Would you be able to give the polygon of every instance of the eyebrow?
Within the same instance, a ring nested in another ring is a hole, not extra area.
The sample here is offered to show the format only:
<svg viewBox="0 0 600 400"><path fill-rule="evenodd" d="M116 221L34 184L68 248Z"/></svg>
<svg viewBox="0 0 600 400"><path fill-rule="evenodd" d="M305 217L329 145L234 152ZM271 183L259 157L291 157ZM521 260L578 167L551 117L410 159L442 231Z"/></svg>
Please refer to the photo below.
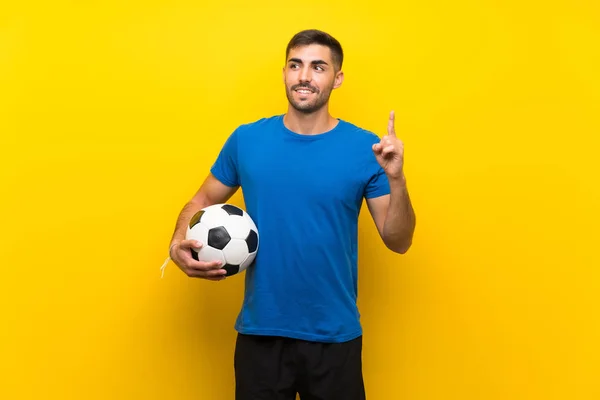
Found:
<svg viewBox="0 0 600 400"><path fill-rule="evenodd" d="M311 64L316 65L328 65L328 63L323 60L313 60L311 63ZM301 60L297 58L291 58L287 61L290 62L294 62L302 64L302 60Z"/></svg>

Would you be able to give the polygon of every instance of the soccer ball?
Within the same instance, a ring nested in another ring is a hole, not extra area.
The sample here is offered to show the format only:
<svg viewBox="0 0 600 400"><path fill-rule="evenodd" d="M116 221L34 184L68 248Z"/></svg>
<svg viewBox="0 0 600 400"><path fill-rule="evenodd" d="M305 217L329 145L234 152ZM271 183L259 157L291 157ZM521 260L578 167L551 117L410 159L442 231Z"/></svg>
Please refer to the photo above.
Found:
<svg viewBox="0 0 600 400"><path fill-rule="evenodd" d="M192 248L191 252L194 259L198 261L211 261L220 260L225 264L221 267L227 271L226 276L234 275L248 268L253 262L258 251L259 241L258 229L249 214L240 208L230 204L216 204L204 208L196 213L189 221L186 233L186 240L198 240L203 246L198 250Z"/></svg>

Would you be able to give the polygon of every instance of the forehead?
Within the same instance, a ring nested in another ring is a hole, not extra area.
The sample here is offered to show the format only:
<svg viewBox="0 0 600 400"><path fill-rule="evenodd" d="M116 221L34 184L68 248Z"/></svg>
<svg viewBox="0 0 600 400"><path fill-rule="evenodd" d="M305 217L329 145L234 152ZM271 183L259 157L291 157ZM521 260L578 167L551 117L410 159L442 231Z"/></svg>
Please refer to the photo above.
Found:
<svg viewBox="0 0 600 400"><path fill-rule="evenodd" d="M300 59L304 62L310 62L314 60L322 60L331 63L331 53L330 49L326 46L315 44L310 44L312 45L300 46L290 49L287 59L296 58Z"/></svg>

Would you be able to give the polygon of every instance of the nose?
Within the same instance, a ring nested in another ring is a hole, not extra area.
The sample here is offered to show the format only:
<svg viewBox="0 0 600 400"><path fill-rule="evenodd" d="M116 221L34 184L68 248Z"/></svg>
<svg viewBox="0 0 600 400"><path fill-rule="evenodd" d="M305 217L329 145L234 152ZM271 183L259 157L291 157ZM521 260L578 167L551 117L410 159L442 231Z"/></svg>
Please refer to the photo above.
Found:
<svg viewBox="0 0 600 400"><path fill-rule="evenodd" d="M311 80L311 70L309 66L304 66L306 67L303 67L299 75L299 78L300 82L305 83L310 82Z"/></svg>

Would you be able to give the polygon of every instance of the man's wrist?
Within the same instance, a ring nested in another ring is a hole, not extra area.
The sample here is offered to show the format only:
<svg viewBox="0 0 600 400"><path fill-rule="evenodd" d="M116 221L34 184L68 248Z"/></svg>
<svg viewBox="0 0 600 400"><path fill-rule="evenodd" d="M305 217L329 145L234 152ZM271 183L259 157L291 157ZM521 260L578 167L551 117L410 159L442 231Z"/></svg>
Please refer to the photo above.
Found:
<svg viewBox="0 0 600 400"><path fill-rule="evenodd" d="M180 242L175 242L171 244L169 248L168 254L170 255L168 256L172 258L171 253L171 252L174 246L175 246Z"/></svg>
<svg viewBox="0 0 600 400"><path fill-rule="evenodd" d="M388 176L388 180L390 183L391 184L401 186L406 186L406 178L404 174L405 173L403 173L398 176Z"/></svg>

